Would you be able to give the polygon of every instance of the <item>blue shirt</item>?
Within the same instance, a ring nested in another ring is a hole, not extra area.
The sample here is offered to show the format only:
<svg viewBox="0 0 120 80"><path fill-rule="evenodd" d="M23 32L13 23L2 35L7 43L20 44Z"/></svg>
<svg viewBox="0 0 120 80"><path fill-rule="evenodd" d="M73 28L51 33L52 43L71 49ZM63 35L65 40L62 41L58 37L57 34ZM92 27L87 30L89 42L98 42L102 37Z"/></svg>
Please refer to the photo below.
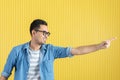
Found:
<svg viewBox="0 0 120 80"><path fill-rule="evenodd" d="M11 50L11 51L9 55L3 71L2 74L2 76L9 77L14 66L15 68L15 73L14 80L27 80L27 76L29 67L29 42L15 47ZM54 46L50 44L43 44L40 49L42 56L41 54L39 65L40 63L39 71L40 69L40 75L41 79L39 80L54 80L54 76L53 63L55 59L60 58L70 57L74 55L71 54L71 48L69 47L63 48L65 47L60 47Z"/></svg>

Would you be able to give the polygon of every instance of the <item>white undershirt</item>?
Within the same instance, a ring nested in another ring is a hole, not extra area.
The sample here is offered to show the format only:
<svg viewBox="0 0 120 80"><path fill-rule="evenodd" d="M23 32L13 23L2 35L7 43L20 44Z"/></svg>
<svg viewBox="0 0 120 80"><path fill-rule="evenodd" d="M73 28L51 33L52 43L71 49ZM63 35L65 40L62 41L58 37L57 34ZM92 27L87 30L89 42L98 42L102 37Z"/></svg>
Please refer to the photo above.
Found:
<svg viewBox="0 0 120 80"><path fill-rule="evenodd" d="M39 68L40 64L39 66L40 58L40 50L35 51L30 48L29 49L29 60L30 58L29 62L30 60L29 72L28 70L27 80L40 80L40 73Z"/></svg>

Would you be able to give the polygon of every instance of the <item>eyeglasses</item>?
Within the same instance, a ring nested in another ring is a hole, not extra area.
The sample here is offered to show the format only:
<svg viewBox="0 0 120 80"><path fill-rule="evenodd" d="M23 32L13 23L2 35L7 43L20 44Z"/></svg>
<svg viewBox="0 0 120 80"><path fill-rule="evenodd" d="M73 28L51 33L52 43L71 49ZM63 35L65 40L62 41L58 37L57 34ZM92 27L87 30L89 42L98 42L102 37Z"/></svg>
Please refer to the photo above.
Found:
<svg viewBox="0 0 120 80"><path fill-rule="evenodd" d="M42 32L44 36L47 36L45 35L50 36L50 32L48 32L40 30L34 30L37 32Z"/></svg>

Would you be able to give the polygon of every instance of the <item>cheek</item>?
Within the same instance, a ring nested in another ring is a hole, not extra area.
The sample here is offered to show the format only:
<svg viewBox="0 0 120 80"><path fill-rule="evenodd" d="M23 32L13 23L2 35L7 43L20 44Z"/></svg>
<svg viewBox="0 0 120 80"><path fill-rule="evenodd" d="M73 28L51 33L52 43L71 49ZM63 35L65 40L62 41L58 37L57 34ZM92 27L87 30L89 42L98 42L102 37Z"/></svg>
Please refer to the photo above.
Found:
<svg viewBox="0 0 120 80"><path fill-rule="evenodd" d="M43 38L43 36L41 35L37 35L37 37L36 35L37 39L42 40Z"/></svg>
<svg viewBox="0 0 120 80"><path fill-rule="evenodd" d="M41 38L41 36L36 34L35 36L34 34L34 39L37 40Z"/></svg>

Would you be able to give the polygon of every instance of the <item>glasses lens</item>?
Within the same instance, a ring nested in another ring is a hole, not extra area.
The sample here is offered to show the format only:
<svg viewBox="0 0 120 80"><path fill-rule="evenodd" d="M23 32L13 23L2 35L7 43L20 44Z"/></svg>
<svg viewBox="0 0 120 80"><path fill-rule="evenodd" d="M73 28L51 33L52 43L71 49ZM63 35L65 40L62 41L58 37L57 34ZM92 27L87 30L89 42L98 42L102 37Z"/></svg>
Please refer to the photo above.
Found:
<svg viewBox="0 0 120 80"><path fill-rule="evenodd" d="M50 32L43 31L43 35L45 35L49 36L50 34Z"/></svg>
<svg viewBox="0 0 120 80"><path fill-rule="evenodd" d="M48 32L47 35L50 36L50 32Z"/></svg>

